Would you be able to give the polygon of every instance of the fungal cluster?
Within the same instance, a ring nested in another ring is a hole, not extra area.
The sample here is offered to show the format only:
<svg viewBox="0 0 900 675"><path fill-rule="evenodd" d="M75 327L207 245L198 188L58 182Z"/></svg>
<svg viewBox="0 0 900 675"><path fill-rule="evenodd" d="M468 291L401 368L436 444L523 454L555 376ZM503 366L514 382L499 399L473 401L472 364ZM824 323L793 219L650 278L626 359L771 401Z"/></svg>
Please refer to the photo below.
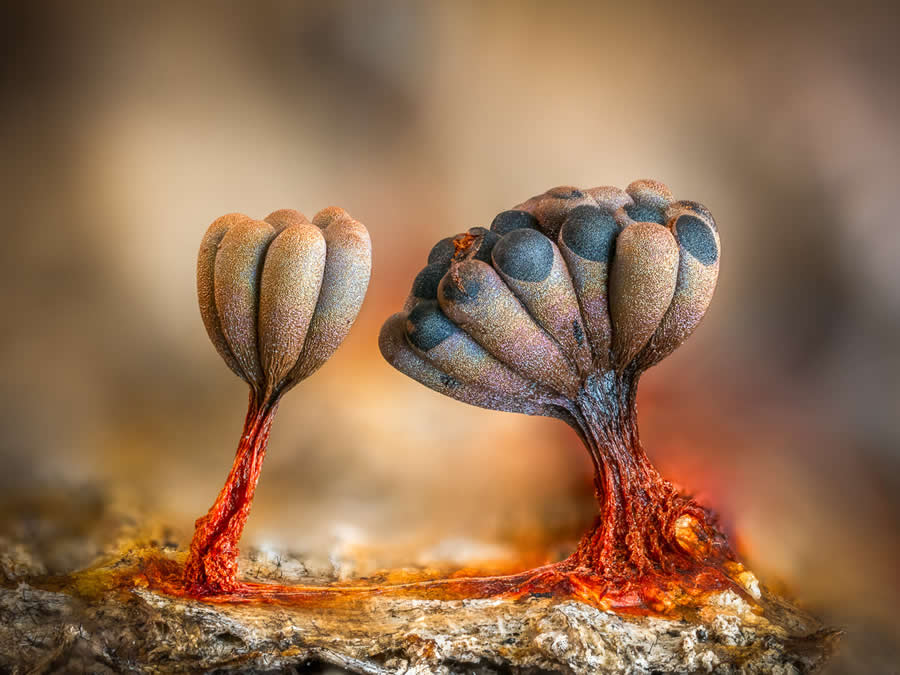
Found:
<svg viewBox="0 0 900 675"><path fill-rule="evenodd" d="M495 217L489 229L478 227L438 242L428 255L428 263L416 277L403 312L390 318L381 337L385 357L404 373L444 394L484 407L555 416L563 415L588 378L599 373L643 370L667 356L690 335L707 309L715 287L719 264L719 236L710 212L695 201L676 201L667 187L657 182L644 180L633 183L625 191L609 187L582 190L566 187L555 188Z"/></svg>
<svg viewBox="0 0 900 675"><path fill-rule="evenodd" d="M660 476L642 449L637 431L636 388L640 374L676 349L695 329L711 301L718 273L720 246L716 224L708 210L694 201L679 201L659 182L641 179L623 191L609 186L587 190L559 186L498 215L488 228L477 227L437 242L414 282L403 311L387 319L379 343L384 357L401 372L450 397L486 408L560 418L577 430L592 457L600 516L570 558L553 567L553 573L627 586L631 582L673 573L707 580L732 553L704 509ZM295 210L276 211L260 222L236 213L215 220L204 237L198 259L198 294L202 317L212 342L229 367L250 385L250 399L243 433L229 478L209 512L197 521L183 582L194 595L233 593L244 587L237 580L237 545L250 508L265 453L269 430L281 395L324 363L347 335L365 295L371 268L371 247L366 229L339 208L328 208L309 221Z"/></svg>
<svg viewBox="0 0 900 675"><path fill-rule="evenodd" d="M199 307L208 335L228 367L247 382L261 401L277 397L317 370L334 352L346 336L357 315L366 292L371 269L371 243L365 227L336 206L321 210L310 222L301 212L288 209L276 210L261 221L234 212L217 219L209 227L201 243L197 271Z"/></svg>
<svg viewBox="0 0 900 675"><path fill-rule="evenodd" d="M637 434L635 399L638 375L671 353L694 331L710 303L718 276L720 245L716 223L707 209L696 202L676 200L665 184L642 179L621 190L610 186L583 190L570 187L556 187L496 216L489 228L477 227L437 242L414 281L403 311L387 319L379 341L383 355L398 370L442 394L480 407L560 418L576 428L594 460L601 515L594 530L586 536L572 562L619 579L666 567L672 559L688 553L676 540L676 523L685 514L702 530L707 530L705 512L659 476L643 452Z"/></svg>
<svg viewBox="0 0 900 675"><path fill-rule="evenodd" d="M198 596L233 591L240 586L237 577L238 543L251 506L266 450L269 431L281 396L327 361L348 334L364 299L371 271L371 245L367 229L340 208L332 207L320 211L311 222L296 210L277 210L260 222L242 214L228 214L212 222L203 238L198 257L197 280L200 311L209 337L228 367L250 385L250 397L243 432L229 477L209 512L197 521L184 574L185 587Z"/></svg>

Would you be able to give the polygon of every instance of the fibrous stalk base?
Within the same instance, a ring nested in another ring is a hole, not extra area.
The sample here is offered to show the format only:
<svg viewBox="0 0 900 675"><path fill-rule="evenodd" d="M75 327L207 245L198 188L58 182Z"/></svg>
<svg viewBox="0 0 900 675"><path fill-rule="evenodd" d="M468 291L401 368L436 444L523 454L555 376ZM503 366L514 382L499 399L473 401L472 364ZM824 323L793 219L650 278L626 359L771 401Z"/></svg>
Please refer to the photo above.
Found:
<svg viewBox="0 0 900 675"><path fill-rule="evenodd" d="M232 592L240 587L237 577L238 544L249 513L265 455L270 429L278 404L277 398L264 399L251 391L244 427L231 470L224 486L207 514L197 520L188 558L183 575L184 588L191 594L199 596Z"/></svg>

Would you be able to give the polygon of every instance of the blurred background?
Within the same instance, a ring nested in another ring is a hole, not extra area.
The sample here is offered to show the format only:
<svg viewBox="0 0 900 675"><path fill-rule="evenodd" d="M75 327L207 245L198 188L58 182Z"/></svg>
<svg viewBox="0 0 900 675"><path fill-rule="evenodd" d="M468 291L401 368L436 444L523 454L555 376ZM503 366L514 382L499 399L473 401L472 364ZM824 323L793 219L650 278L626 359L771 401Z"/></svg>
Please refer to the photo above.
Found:
<svg viewBox="0 0 900 675"><path fill-rule="evenodd" d="M246 388L220 361L201 326L195 294L195 255L205 227L219 215L237 210L259 218L277 208L294 207L309 215L337 203L370 228L375 266L366 303L348 340L327 365L282 402L244 542L262 549L303 551L340 565L343 553L367 546L374 566L519 559L535 547L556 546L563 557L594 513L589 462L574 433L555 421L479 410L437 395L389 368L377 351L377 334L383 319L399 309L432 244L554 185L625 185L639 177L659 178L679 197L704 202L719 221L724 256L717 294L702 326L683 348L643 378L639 402L644 445L663 473L716 509L753 570L847 633L846 647L829 672L898 672L900 629L900 244L898 180L900 173L900 23L893 3L605 3L410 2L187 3L21 2L3 9L0 116L3 222L0 355L0 494L25 509L32 495L118 489L165 515L182 544L214 498L229 469L246 407ZM357 562L345 574L372 573Z"/></svg>

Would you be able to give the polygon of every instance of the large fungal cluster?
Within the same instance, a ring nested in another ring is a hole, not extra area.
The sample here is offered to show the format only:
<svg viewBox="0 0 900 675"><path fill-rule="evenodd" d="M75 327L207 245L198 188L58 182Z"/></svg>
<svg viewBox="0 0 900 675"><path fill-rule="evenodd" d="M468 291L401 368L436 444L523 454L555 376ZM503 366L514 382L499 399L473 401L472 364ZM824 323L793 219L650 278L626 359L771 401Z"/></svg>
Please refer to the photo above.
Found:
<svg viewBox="0 0 900 675"><path fill-rule="evenodd" d="M584 190L559 186L496 216L489 228L478 227L440 241L430 252L427 264L417 276L403 311L390 318L382 331L381 348L386 358L402 372L438 391L468 403L491 408L568 418L571 405L590 376L609 372L620 376L635 375L670 354L693 332L711 301L719 268L719 235L710 211L694 201L677 201L663 183L640 179L622 190L610 186Z"/></svg>
<svg viewBox="0 0 900 675"><path fill-rule="evenodd" d="M397 369L440 393L481 407L561 418L578 431L593 460L600 517L562 568L585 569L610 581L642 577L709 558L711 547L687 550L675 533L687 523L705 541L715 540L718 553L727 548L702 508L660 476L640 446L636 414L636 386L640 373L674 351L698 325L710 302L718 274L720 246L716 225L707 209L694 201L676 201L666 185L643 179L623 190L607 187L585 190L557 187L497 215L489 229L477 227L437 243L415 281L403 311L387 319L379 340L383 355Z"/></svg>
<svg viewBox="0 0 900 675"><path fill-rule="evenodd" d="M708 523L705 511L660 476L642 450L637 431L635 399L638 375L676 349L696 329L712 298L718 273L720 246L716 225L707 208L693 201L676 201L666 185L643 179L623 190L607 187L589 189L555 188L495 217L489 228L476 227L434 245L402 311L388 319L381 331L380 348L388 361L405 374L450 397L482 407L562 418L578 431L593 459L601 517L561 569L587 569L611 581L673 569L673 561L690 562L698 553L681 545L675 531L689 518L708 542L718 535ZM251 396L244 429L229 478L209 512L197 521L183 580L192 593L205 595L237 591L237 545L250 508L265 453L269 429L281 395L324 363L344 339L363 301L370 273L371 246L366 229L339 208L328 208L309 221L295 210L276 211L260 222L236 213L215 220L203 239L198 260L198 294L204 323L215 347L231 369L250 384Z"/></svg>
<svg viewBox="0 0 900 675"><path fill-rule="evenodd" d="M261 221L234 212L213 221L203 238L198 258L198 295L201 314L211 341L228 366L263 399L278 396L314 372L331 356L346 336L362 304L371 271L371 245L367 229L336 206L321 210L311 222L298 211L287 209L277 210Z"/></svg>

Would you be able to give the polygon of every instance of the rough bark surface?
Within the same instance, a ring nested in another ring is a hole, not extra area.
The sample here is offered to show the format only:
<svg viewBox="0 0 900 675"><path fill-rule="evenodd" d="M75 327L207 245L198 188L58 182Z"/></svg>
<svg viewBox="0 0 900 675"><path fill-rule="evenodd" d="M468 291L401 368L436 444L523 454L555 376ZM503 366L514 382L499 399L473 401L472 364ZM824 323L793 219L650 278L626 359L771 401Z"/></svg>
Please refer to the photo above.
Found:
<svg viewBox="0 0 900 675"><path fill-rule="evenodd" d="M707 594L686 614L676 617L619 613L567 598L531 596L447 601L382 592L329 603L248 603L216 604L171 596L149 589L145 572L153 559L182 564L187 555L158 528L151 532L139 527L134 513L100 509L97 529L103 529L107 543L100 546L90 531L73 540L82 546L65 554L70 562L78 562L79 571L53 574L60 560L28 526L0 541L0 672L155 672L228 670L246 672L334 667L351 673L664 672L810 672L822 665L839 638L837 634L750 581L745 595L729 590ZM336 576L310 577L302 561L287 556L266 558L251 552L240 561L242 576L261 580L333 586Z"/></svg>

